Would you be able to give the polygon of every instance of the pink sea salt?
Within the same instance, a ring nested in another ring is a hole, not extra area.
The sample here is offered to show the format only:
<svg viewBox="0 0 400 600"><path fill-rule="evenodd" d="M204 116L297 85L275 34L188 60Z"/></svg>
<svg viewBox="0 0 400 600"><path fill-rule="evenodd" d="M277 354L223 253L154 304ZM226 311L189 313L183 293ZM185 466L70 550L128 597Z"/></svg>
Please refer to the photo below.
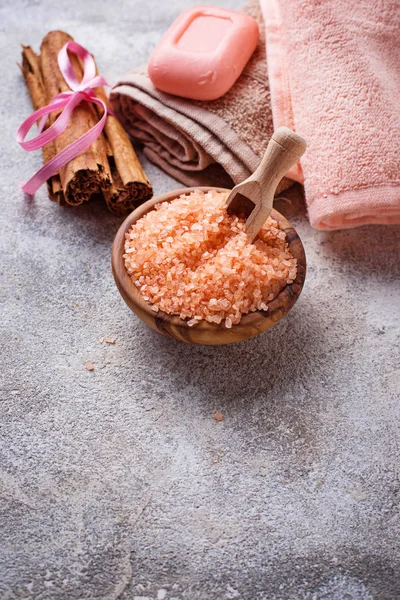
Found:
<svg viewBox="0 0 400 600"><path fill-rule="evenodd" d="M229 328L240 322L242 315L258 310L268 310L267 305L285 285L292 283L296 277L297 266L296 260L289 252L285 234L279 227L279 223L270 216L253 244L249 242L244 229L244 220L228 215L225 208L226 193L194 191L189 195L183 195L173 201L161 203L135 223L126 235L124 261L128 272L144 299L150 303L155 313L159 310L186 319L189 326L194 326L202 320L218 324L222 322Z"/></svg>

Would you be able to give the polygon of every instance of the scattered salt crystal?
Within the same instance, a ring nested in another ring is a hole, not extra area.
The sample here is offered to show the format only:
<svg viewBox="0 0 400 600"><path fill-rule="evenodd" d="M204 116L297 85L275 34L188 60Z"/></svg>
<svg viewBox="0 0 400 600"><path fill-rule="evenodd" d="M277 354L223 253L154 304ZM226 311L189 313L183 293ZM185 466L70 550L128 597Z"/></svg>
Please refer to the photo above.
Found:
<svg viewBox="0 0 400 600"><path fill-rule="evenodd" d="M216 421L220 422L224 420L224 418L221 412L220 411L216 411L212 416Z"/></svg>

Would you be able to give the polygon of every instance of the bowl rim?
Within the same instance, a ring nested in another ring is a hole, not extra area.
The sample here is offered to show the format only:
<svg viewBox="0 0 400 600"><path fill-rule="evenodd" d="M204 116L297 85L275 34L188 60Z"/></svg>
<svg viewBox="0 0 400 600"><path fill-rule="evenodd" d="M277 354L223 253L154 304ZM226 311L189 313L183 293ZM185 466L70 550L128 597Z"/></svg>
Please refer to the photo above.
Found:
<svg viewBox="0 0 400 600"><path fill-rule="evenodd" d="M182 331L189 330L199 333L206 332L221 333L232 332L242 327L251 328L257 328L261 320L275 315L272 325L278 322L294 305L303 288L306 272L306 260L304 248L300 238L291 223L274 208L270 214L280 225L285 232L290 249L296 240L294 256L297 260L297 275L292 284L287 284L274 299L267 303L268 311L259 310L243 315L239 324L233 325L231 329L226 328L222 320L221 324L212 323L202 320L194 327L189 327L186 321L177 315L170 315L161 311L156 312L151 309L151 304L145 301L126 270L123 258L126 233L134 223L161 202L171 201L183 194L187 194L195 190L208 191L229 192L229 189L211 186L194 186L196 187L181 188L156 196L142 204L126 217L120 226L114 239L111 255L112 269L115 281L121 295L130 308L151 327L162 333L169 335L168 326L172 326ZM286 310L282 312L282 306L286 306ZM254 335L264 330L260 329Z"/></svg>

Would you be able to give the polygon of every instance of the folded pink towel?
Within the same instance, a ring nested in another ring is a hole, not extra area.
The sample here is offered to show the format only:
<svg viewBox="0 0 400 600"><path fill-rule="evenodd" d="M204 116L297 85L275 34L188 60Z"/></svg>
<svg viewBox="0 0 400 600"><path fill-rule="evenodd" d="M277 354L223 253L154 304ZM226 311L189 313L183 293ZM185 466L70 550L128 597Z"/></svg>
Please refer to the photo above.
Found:
<svg viewBox="0 0 400 600"><path fill-rule="evenodd" d="M369 223L382 224L400 223L400 4L397 0L358 0L354 2L346 0L260 0L266 27L267 56L274 127L285 125L295 130L307 139L308 148L299 165L287 175L303 183L311 225L319 229L349 228Z"/></svg>

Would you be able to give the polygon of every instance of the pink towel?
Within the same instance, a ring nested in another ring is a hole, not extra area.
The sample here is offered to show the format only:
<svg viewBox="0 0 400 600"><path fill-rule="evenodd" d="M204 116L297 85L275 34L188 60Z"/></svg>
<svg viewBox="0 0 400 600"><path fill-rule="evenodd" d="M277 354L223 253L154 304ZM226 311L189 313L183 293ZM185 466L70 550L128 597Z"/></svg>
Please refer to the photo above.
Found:
<svg viewBox="0 0 400 600"><path fill-rule="evenodd" d="M400 224L400 0L260 0L266 27L267 58L274 126L286 125L306 137L309 147L299 166L292 170L288 175L304 184L311 226L329 230L354 227L368 223L381 224Z"/></svg>

